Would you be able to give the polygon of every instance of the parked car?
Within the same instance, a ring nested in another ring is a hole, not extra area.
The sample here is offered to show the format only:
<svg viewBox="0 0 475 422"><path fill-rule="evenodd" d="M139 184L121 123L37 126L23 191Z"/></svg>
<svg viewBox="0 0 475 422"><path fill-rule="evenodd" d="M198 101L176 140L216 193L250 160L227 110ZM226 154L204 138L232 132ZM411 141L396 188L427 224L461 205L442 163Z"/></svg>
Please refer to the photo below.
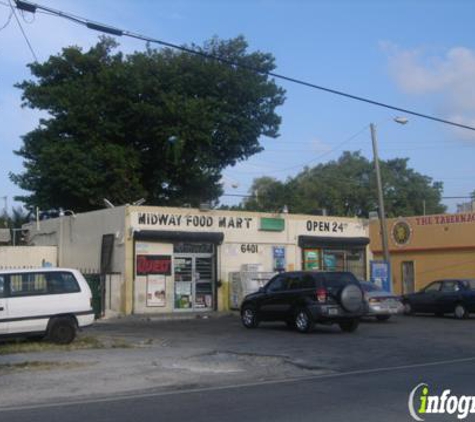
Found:
<svg viewBox="0 0 475 422"><path fill-rule="evenodd" d="M73 341L79 328L91 325L94 320L94 314L91 304L92 298L91 291L86 281L80 272L74 269L52 268L37 269L0 271L0 337L11 336L19 337L40 336L59 344L67 344Z"/></svg>
<svg viewBox="0 0 475 422"><path fill-rule="evenodd" d="M241 307L241 317L243 325L247 328L255 328L263 321L284 321L291 327L302 333L310 332L313 328L315 323L332 324L338 324L342 331L352 332L357 329L360 319L366 311L362 288L355 276L349 272L321 272L297 271L278 274L257 292L244 297Z"/></svg>
<svg viewBox="0 0 475 422"><path fill-rule="evenodd" d="M364 281L360 283L365 294L365 299L368 305L367 316L373 316L380 321L388 321L392 315L402 313L404 308L402 303L399 297L382 289L382 288L371 282Z"/></svg>
<svg viewBox="0 0 475 422"><path fill-rule="evenodd" d="M451 313L458 319L468 318L470 312L475 312L475 279L446 279L432 282L417 293L407 294L403 296L404 314L423 313L432 313L438 316Z"/></svg>

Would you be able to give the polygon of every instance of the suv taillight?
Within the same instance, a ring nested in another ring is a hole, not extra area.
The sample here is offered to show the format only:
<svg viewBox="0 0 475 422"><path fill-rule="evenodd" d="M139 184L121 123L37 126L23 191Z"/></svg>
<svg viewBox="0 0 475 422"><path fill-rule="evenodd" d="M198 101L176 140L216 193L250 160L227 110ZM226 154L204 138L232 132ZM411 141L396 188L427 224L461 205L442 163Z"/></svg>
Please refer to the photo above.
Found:
<svg viewBox="0 0 475 422"><path fill-rule="evenodd" d="M326 289L324 288L318 288L316 292L316 298L319 303L325 303L327 300L327 296L328 294Z"/></svg>

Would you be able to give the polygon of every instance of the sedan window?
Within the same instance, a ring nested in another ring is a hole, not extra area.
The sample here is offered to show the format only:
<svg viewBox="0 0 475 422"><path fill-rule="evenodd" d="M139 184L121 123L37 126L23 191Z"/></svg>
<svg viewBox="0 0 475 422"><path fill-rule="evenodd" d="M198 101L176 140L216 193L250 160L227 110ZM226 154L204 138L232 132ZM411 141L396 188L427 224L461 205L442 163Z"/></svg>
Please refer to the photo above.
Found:
<svg viewBox="0 0 475 422"><path fill-rule="evenodd" d="M466 279L461 281L465 287L471 290L475 290L475 280L473 279Z"/></svg>
<svg viewBox="0 0 475 422"><path fill-rule="evenodd" d="M429 285L423 290L425 293L434 292L438 292L440 289L442 283L439 281L440 282L435 282Z"/></svg>
<svg viewBox="0 0 475 422"><path fill-rule="evenodd" d="M460 290L460 288L457 281L453 280L449 281L446 281L443 283L441 291L443 292L450 293L456 292Z"/></svg>

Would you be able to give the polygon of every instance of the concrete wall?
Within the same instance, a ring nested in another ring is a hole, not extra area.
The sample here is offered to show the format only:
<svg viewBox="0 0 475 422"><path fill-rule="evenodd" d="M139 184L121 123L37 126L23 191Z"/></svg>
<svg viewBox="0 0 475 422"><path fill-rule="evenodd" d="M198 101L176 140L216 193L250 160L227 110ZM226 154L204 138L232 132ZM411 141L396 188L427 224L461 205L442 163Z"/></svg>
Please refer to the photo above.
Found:
<svg viewBox="0 0 475 422"><path fill-rule="evenodd" d="M29 230L28 241L29 245L53 245L58 247L58 266L77 268L85 272L100 273L100 260L102 240L102 236L106 234L114 234L113 263L113 272L125 272L125 234L124 230L125 218L125 207L112 208L74 215L70 213L62 217L30 223L23 227Z"/></svg>
<svg viewBox="0 0 475 422"><path fill-rule="evenodd" d="M102 241L103 235L114 234L112 267L112 272L120 274L112 278L108 278L106 289L114 289L106 292L106 314L110 311L121 313L127 313L126 303L127 299L126 290L126 280L124 276L127 259L126 252L127 233L125 231L125 214L126 206L109 209L105 209L79 214L74 214L68 211L63 217L29 223L23 227L29 230L28 241L30 245L57 245L58 255L58 266L70 267L78 269L84 273L100 273L100 265Z"/></svg>
<svg viewBox="0 0 475 422"><path fill-rule="evenodd" d="M53 266L57 266L57 248L53 246L39 246L35 247L29 246L2 246L0 249L0 270L19 268L35 268L47 265Z"/></svg>

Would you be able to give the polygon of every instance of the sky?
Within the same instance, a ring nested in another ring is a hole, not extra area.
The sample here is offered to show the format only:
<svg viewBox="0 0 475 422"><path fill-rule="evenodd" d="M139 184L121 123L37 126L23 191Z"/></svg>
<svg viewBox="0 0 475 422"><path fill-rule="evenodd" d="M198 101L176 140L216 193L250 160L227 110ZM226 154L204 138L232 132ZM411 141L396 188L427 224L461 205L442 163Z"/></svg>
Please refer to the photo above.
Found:
<svg viewBox="0 0 475 422"><path fill-rule="evenodd" d="M215 35L224 40L243 34L249 44L249 52L258 50L274 54L277 67L275 72L325 87L475 127L475 38L472 33L475 2L468 0L336 0L330 1L304 0L38 0L34 3L176 44L201 44ZM223 180L225 192L222 202L229 205L241 199L234 195L247 195L254 177L270 176L283 180L296 175L306 165L311 166L337 159L343 151L359 151L369 159L373 158L369 123L375 123L377 130L380 158L385 160L397 157L409 158L411 168L444 184L443 197L467 196L475 190L475 132L408 115L408 123L401 126L392 120L401 113L279 80L278 84L286 89L286 103L276 111L283 118L278 139L262 138L263 152L224 171ZM21 107L21 91L13 85L31 77L27 64L35 60L11 11L8 0L0 1L0 207L18 205L13 198L24 193L10 181L9 174L23 171L23 160L13 152L22 146L21 136L36 128L41 112ZM61 18L42 13L24 13L17 16L39 61L45 61L66 46L76 45L86 49L97 42L99 33ZM118 36L122 51L128 53L145 49L144 42ZM468 199L443 199L449 211L454 213L457 204Z"/></svg>

